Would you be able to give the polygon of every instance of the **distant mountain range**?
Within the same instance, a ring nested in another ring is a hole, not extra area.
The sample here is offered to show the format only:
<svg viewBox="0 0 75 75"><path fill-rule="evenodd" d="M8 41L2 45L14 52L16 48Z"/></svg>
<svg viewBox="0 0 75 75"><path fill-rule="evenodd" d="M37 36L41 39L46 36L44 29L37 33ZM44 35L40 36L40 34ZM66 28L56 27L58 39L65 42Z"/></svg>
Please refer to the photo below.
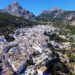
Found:
<svg viewBox="0 0 75 75"><path fill-rule="evenodd" d="M32 20L36 20L36 18L39 18L41 20L51 20L54 19L52 20L57 19L60 20L58 19L67 20L71 20L75 18L75 11L69 11L56 8L51 10L45 10L41 12L41 14L37 17L31 12L25 9L23 9L21 5L17 2L13 2L13 3L9 5L4 9L1 10L1 12L11 14L9 15L13 15L19 17L24 17L26 19Z"/></svg>
<svg viewBox="0 0 75 75"><path fill-rule="evenodd" d="M62 10L62 9L55 8L55 9L50 10L46 10L42 11L42 13L37 17L41 19L49 20L53 19L54 21L54 19L61 20L59 19L64 20L73 20L71 19L75 18L75 11Z"/></svg>
<svg viewBox="0 0 75 75"><path fill-rule="evenodd" d="M11 15L19 17L24 17L25 19L34 20L36 19L35 15L31 12L22 8L22 6L17 2L13 2L12 4L8 5L5 9L1 10L1 12L5 12Z"/></svg>
<svg viewBox="0 0 75 75"><path fill-rule="evenodd" d="M75 11L64 10L56 8L51 10L50 9L48 10L44 10L40 13L42 14L40 14L37 16L36 16L31 12L25 9L23 9L21 5L17 2L13 2L12 4L8 5L5 9L1 9L0 12L3 13L7 13L14 16L19 17L23 17L25 19L32 21L47 21L45 22L52 21L58 21L62 20L63 21L67 21L73 24L74 26L75 24Z"/></svg>

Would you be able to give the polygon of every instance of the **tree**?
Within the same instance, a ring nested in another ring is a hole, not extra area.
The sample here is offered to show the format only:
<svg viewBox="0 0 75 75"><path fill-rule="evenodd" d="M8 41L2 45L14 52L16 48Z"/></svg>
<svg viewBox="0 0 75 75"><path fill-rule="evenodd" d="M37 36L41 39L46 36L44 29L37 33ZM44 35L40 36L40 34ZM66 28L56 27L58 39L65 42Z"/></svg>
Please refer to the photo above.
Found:
<svg viewBox="0 0 75 75"><path fill-rule="evenodd" d="M75 62L75 55L71 54L69 58L70 60L70 62Z"/></svg>
<svg viewBox="0 0 75 75"><path fill-rule="evenodd" d="M58 62L59 63L55 63L53 69L53 75L61 75L57 72L63 72L63 65L62 64Z"/></svg>

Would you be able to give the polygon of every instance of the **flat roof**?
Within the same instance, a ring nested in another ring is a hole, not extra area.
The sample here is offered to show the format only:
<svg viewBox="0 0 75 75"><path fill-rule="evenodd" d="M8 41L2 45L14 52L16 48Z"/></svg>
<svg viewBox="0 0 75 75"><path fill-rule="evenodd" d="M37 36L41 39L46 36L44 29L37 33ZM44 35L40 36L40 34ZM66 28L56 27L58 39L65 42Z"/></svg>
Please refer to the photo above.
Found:
<svg viewBox="0 0 75 75"><path fill-rule="evenodd" d="M43 71L43 72L47 70L47 67L45 66L40 67L38 70Z"/></svg>

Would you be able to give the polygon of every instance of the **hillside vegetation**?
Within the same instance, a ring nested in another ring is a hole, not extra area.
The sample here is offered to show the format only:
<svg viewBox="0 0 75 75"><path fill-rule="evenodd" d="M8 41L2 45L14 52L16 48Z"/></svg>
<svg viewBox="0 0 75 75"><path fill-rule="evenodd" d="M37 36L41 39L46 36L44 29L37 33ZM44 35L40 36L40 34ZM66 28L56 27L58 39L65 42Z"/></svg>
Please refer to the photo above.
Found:
<svg viewBox="0 0 75 75"><path fill-rule="evenodd" d="M24 17L18 17L10 15L6 13L0 13L0 34L10 34L8 33L13 32L14 29L20 27L25 27L35 25L37 25L37 22L33 21L35 22L22 18Z"/></svg>

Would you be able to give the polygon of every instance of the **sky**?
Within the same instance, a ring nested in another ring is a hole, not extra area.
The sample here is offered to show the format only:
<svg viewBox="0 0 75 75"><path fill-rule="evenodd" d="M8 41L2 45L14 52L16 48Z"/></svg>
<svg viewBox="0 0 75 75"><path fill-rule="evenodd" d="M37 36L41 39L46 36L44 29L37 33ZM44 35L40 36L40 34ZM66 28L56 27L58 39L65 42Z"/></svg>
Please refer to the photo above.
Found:
<svg viewBox="0 0 75 75"><path fill-rule="evenodd" d="M15 1L18 1L24 9L26 9L32 12L36 15L38 15L43 11L41 10L46 10L56 8L58 8L66 10L75 10L75 0L17 0ZM13 2L16 0L13 0L0 0L0 9L3 9Z"/></svg>

